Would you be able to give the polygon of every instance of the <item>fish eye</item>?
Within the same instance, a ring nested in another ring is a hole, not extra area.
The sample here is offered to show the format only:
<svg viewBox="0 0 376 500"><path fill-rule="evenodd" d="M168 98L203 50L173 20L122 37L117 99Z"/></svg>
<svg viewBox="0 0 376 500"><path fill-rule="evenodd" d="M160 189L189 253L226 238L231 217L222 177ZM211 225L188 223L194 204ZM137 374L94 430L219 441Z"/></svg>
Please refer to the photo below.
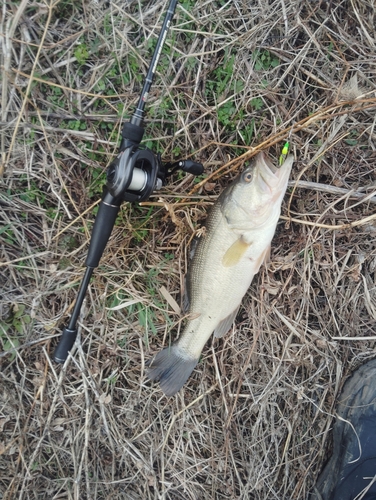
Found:
<svg viewBox="0 0 376 500"><path fill-rule="evenodd" d="M243 180L248 183L252 181L253 175L253 173L249 171L247 172L245 172L243 176Z"/></svg>

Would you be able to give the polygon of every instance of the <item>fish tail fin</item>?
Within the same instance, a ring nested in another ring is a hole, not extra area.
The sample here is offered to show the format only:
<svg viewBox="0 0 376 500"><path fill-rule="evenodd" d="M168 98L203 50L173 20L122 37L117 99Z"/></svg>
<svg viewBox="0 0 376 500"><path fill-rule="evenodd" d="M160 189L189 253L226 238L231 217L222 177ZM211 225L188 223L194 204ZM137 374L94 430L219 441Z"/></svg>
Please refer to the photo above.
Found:
<svg viewBox="0 0 376 500"><path fill-rule="evenodd" d="M180 349L178 345L173 345L175 346L168 347L157 353L155 357L147 362L148 369L147 374L148 379L158 381L160 382L160 387L166 396L171 396L178 392L190 376L198 361L198 359L190 357Z"/></svg>

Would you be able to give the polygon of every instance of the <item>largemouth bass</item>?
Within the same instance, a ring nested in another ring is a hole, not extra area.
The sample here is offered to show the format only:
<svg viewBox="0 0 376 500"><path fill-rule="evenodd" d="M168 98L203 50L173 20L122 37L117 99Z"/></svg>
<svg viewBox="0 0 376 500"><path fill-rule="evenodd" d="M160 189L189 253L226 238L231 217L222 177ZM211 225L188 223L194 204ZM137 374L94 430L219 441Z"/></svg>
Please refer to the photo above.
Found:
<svg viewBox="0 0 376 500"><path fill-rule="evenodd" d="M240 306L242 299L263 262L268 259L271 241L274 235L294 158L289 155L280 168L275 168L265 154L261 153L256 156L251 165L224 190L210 210L203 233L199 240L193 257L189 266L186 285L188 320L183 332L177 342L161 351L150 361L147 375L149 379L160 381L161 390L168 396L172 396L184 385L197 363L205 344L213 332L216 337L222 337L231 327Z"/></svg>

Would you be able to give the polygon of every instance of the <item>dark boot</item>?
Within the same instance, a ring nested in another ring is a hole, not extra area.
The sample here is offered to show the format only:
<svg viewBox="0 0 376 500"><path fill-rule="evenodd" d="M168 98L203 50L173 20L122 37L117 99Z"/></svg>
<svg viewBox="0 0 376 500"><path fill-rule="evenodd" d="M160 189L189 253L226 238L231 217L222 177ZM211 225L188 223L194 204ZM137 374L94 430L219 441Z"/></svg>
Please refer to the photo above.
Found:
<svg viewBox="0 0 376 500"><path fill-rule="evenodd" d="M376 500L376 359L373 359L360 367L349 377L344 386L338 402L337 417L333 430L333 455L323 470L311 495L309 500Z"/></svg>

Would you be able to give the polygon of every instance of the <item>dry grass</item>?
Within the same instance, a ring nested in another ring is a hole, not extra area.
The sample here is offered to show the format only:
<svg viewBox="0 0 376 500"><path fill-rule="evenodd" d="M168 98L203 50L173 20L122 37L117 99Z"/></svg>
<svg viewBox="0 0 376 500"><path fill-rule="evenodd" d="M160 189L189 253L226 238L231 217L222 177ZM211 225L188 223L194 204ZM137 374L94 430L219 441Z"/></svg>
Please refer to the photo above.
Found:
<svg viewBox="0 0 376 500"><path fill-rule="evenodd" d="M181 176L150 200L151 206L124 206L100 266L91 285L80 323L80 345L63 368L49 359L70 311L83 270L88 240L105 168L116 150L121 123L132 112L151 53L149 40L154 40L167 4L161 1L123 2L28 2L3 2L1 15L2 71L1 140L2 154L0 300L1 332L0 499L306 499L330 447L330 433L336 398L346 374L375 354L376 292L375 286L376 248L375 14L373 2L356 0L330 1L187 1L178 7L148 108L148 142L161 151L165 159L191 155L205 163L207 180L198 186L190 176ZM187 243L204 219L206 209L237 169L260 148L276 158L291 129L291 143L297 159L273 247L271 264L260 272L246 297L233 333L208 344L198 366L185 388L174 398L164 398L158 387L145 381L144 361L175 336L180 320L160 293L162 285L178 301L187 261Z"/></svg>

